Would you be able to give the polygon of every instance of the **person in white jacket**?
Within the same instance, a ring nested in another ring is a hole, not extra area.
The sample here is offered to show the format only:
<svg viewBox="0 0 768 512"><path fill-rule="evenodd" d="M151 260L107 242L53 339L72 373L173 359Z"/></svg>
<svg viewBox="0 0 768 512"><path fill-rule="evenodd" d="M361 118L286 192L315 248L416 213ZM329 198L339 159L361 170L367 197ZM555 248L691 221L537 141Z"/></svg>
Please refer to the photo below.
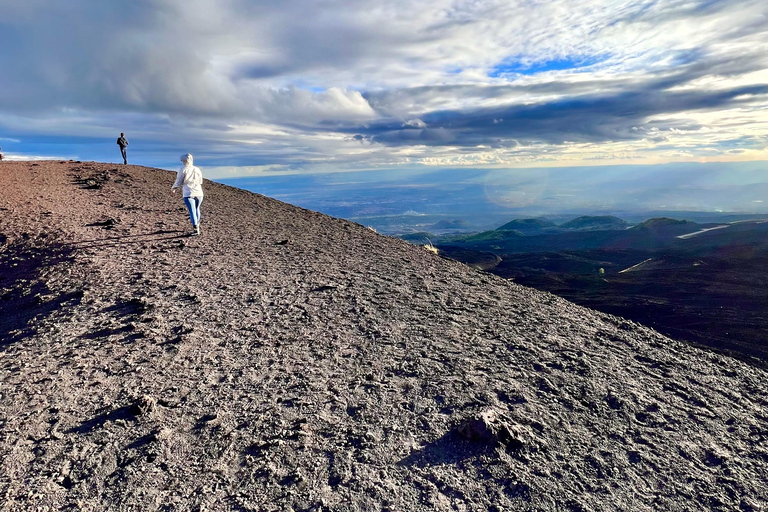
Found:
<svg viewBox="0 0 768 512"><path fill-rule="evenodd" d="M191 223L193 227L193 235L200 235L201 204L204 196L202 187L203 179L201 170L197 167L193 165L193 156L188 153L181 156L181 161L184 165L177 173L176 179L171 189L173 194L181 186L183 193L183 198L189 212Z"/></svg>

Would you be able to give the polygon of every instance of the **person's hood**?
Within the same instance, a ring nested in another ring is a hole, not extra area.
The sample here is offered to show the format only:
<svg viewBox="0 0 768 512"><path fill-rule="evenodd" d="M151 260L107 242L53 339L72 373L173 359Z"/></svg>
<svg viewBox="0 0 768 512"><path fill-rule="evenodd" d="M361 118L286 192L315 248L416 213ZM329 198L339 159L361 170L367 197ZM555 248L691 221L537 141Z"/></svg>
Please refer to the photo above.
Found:
<svg viewBox="0 0 768 512"><path fill-rule="evenodd" d="M190 166L193 165L193 157L191 154L187 153L187 154L182 155L180 159L182 163L186 166Z"/></svg>

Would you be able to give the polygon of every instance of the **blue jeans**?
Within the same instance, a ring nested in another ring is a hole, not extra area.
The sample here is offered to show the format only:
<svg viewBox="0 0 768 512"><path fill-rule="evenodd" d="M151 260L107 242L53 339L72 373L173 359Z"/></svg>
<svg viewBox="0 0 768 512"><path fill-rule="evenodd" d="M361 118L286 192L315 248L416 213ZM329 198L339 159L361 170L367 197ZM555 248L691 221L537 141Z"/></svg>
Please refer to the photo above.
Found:
<svg viewBox="0 0 768 512"><path fill-rule="evenodd" d="M197 226L200 222L201 216L201 204L204 198L200 197L184 197L184 201L186 205L189 212L191 222L193 226Z"/></svg>
<svg viewBox="0 0 768 512"><path fill-rule="evenodd" d="M122 156L124 160L124 164L128 165L127 164L127 148L123 147L120 147L121 153Z"/></svg>

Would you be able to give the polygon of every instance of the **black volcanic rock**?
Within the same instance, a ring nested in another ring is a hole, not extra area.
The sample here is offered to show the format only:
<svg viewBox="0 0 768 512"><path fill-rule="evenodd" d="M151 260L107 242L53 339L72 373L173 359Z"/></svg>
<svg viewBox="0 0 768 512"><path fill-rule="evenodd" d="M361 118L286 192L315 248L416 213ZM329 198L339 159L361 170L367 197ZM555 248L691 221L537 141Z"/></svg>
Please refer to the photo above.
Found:
<svg viewBox="0 0 768 512"><path fill-rule="evenodd" d="M501 262L502 258L492 252L468 250L459 246L441 245L439 249L442 256L451 258L466 264L472 267L483 270L490 270Z"/></svg>
<svg viewBox="0 0 768 512"><path fill-rule="evenodd" d="M589 230L617 230L626 229L630 224L620 218L613 216L582 216L562 224L558 227L562 229L584 231Z"/></svg>
<svg viewBox="0 0 768 512"><path fill-rule="evenodd" d="M90 179L114 167L99 163L1 162L0 167L0 259L3 313L0 317L0 502L6 510L311 510L315 511L658 510L759 510L766 500L768 401L767 372L734 359L692 348L632 322L583 308L551 295L526 288L357 225L207 181L200 237L187 237L188 223L180 198L169 193L173 172L123 165L97 188L81 187L73 178ZM93 224L107 218L116 220L111 231Z"/></svg>

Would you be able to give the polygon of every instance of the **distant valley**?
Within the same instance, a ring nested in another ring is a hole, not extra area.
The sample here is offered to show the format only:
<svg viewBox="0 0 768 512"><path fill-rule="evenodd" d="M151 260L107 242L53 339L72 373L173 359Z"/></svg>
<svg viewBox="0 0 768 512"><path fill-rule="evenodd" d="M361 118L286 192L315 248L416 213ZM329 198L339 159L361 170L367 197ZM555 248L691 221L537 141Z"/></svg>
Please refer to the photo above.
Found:
<svg viewBox="0 0 768 512"><path fill-rule="evenodd" d="M718 164L689 164L633 167L632 174L617 181L614 168L599 167L549 170L454 170L387 171L232 178L222 181L315 211L347 219L387 235L397 236L417 245L435 244L444 255L526 285L557 294L582 305L642 322L676 338L768 361L768 288L766 234L765 172L763 162L744 162L727 186L721 181Z"/></svg>
<svg viewBox="0 0 768 512"><path fill-rule="evenodd" d="M763 363L768 361L768 230L768 220L763 216L732 216L724 215L706 217L709 222L657 217L633 224L615 216L582 216L557 223L547 218L514 219L493 230L470 233L412 233L401 237L415 244L431 243L438 247L441 254L522 284L553 293L579 304L644 323L672 337L736 354Z"/></svg>

